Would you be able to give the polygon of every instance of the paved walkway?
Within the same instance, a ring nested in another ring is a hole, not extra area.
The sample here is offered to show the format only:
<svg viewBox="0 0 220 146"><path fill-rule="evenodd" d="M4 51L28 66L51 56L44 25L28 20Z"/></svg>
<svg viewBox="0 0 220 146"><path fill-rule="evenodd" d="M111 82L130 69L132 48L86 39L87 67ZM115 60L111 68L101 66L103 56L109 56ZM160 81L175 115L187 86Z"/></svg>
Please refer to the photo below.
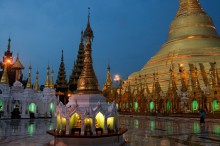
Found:
<svg viewBox="0 0 220 146"><path fill-rule="evenodd" d="M125 138L128 142L127 146L128 145L135 146L147 146L145 145L154 146L220 146L220 119L206 119L206 123L205 126L200 126L198 118L189 118L167 117L157 117L135 116L120 116L120 122L121 126L128 128L128 132L125 134Z"/></svg>
<svg viewBox="0 0 220 146"><path fill-rule="evenodd" d="M127 146L220 146L220 119L206 119L206 123L205 126L199 126L199 118L190 118L168 117L156 117L136 116L132 116L128 115L126 116L119 116L119 123L120 127L124 127L128 128L128 132L124 133L124 137L127 141ZM45 133L48 130L54 129L56 124L54 119L37 119L33 120L25 119L19 120L0 120L0 146L47 146L52 139L53 141L53 137Z"/></svg>

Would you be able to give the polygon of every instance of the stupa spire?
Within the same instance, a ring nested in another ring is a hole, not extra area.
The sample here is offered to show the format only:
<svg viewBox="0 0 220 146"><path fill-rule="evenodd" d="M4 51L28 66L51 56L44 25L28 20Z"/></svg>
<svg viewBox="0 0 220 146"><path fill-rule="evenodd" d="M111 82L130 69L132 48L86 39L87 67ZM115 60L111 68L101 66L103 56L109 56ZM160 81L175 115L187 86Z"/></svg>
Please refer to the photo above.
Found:
<svg viewBox="0 0 220 146"><path fill-rule="evenodd" d="M8 66L7 67L9 70L13 62L13 59L11 49L11 40L9 36L8 43L7 51L4 52L3 60L3 64L6 64L6 62ZM5 66L1 67L4 68L4 67Z"/></svg>
<svg viewBox="0 0 220 146"><path fill-rule="evenodd" d="M84 32L84 36L85 38L89 37L91 41L92 39L93 41L94 36L93 35L93 31L90 25L90 8L88 8L88 18L86 30Z"/></svg>
<svg viewBox="0 0 220 146"><path fill-rule="evenodd" d="M30 64L28 72L28 78L26 86L26 88L31 88L32 87L31 84L31 70L32 68Z"/></svg>
<svg viewBox="0 0 220 146"><path fill-rule="evenodd" d="M108 65L107 71L108 69L107 74L106 83L104 83L108 86L112 86L113 85L112 82L110 70L110 66Z"/></svg>
<svg viewBox="0 0 220 146"><path fill-rule="evenodd" d="M112 87L113 85L111 77L110 68L110 67L108 64L107 70L107 74L106 81L103 87L102 91L106 90L108 87Z"/></svg>
<svg viewBox="0 0 220 146"><path fill-rule="evenodd" d="M84 41L83 36L83 31L81 31L81 38L78 50L77 58L78 59L74 60L73 70L72 68L72 73L69 80L69 89L72 93L73 92L77 90L77 82L82 71L84 62L84 48L83 39Z"/></svg>
<svg viewBox="0 0 220 146"><path fill-rule="evenodd" d="M100 93L99 89L98 88L98 81L95 74L92 63L92 50L91 46L92 46L91 40L94 38L92 28L91 30L90 23L90 13L89 11L88 18L87 27L85 31L84 32L84 36L86 39L85 54L84 52L85 57L84 60L84 64L83 69L77 83L77 92L84 94L89 93Z"/></svg>
<svg viewBox="0 0 220 146"><path fill-rule="evenodd" d="M64 60L63 50L62 49L61 60L61 61L57 77L55 87L57 92L59 92L59 91L64 93L67 92L68 87L66 79L66 73L65 69Z"/></svg>
<svg viewBox="0 0 220 146"><path fill-rule="evenodd" d="M201 6L198 0L180 0L180 6L176 15L176 17L187 15L196 14L206 14L202 7Z"/></svg>
<svg viewBox="0 0 220 146"><path fill-rule="evenodd" d="M38 84L39 80L39 73L37 69L36 75L36 79L34 89L36 91L40 90L39 89L39 82Z"/></svg>
<svg viewBox="0 0 220 146"><path fill-rule="evenodd" d="M11 40L9 36L8 42L8 46L7 51L10 52L10 47L11 45L10 44Z"/></svg>
<svg viewBox="0 0 220 146"><path fill-rule="evenodd" d="M50 68L48 64L46 77L45 87L50 87Z"/></svg>
<svg viewBox="0 0 220 146"><path fill-rule="evenodd" d="M8 64L4 65L4 68L2 76L0 82L2 84L8 84L9 83L7 71L7 65Z"/></svg>

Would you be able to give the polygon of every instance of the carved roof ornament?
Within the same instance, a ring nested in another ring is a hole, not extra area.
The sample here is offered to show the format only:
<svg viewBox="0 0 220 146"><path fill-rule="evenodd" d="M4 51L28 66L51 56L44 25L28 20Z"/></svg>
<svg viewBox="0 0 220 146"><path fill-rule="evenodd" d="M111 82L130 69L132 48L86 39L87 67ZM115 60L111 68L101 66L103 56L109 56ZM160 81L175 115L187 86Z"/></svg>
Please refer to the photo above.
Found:
<svg viewBox="0 0 220 146"><path fill-rule="evenodd" d="M24 67L21 63L19 57L19 56L18 54L16 60L12 66L13 69L24 69Z"/></svg>

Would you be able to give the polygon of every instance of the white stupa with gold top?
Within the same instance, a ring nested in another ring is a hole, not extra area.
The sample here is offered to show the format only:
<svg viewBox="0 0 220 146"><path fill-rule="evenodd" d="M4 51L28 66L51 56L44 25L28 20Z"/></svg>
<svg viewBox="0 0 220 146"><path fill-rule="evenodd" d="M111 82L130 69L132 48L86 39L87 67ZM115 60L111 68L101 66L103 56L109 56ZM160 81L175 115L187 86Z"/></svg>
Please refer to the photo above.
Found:
<svg viewBox="0 0 220 146"><path fill-rule="evenodd" d="M93 32L90 26L90 16L88 16L88 21L86 29L84 32L84 36L86 40L85 45L85 53L84 64L82 72L78 80L77 85L77 91L69 97L69 102L64 106L61 101L56 109L57 121L57 126L54 133L53 131L48 131L48 133L56 137L56 142L61 142L67 145L71 144L78 145L119 145L124 142L122 134L128 130L121 131L119 130L117 121L118 119L118 112L114 102L109 104L106 103L106 98L102 94L98 87L98 81L94 72L92 62L92 47Z"/></svg>

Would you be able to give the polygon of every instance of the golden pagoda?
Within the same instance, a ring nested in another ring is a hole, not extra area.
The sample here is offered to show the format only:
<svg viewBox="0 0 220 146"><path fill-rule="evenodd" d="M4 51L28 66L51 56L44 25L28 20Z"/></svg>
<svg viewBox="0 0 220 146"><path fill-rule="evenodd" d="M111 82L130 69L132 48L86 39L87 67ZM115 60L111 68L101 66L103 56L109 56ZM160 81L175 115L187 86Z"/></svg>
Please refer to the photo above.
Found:
<svg viewBox="0 0 220 146"><path fill-rule="evenodd" d="M163 44L161 48L144 66L141 70L133 73L124 81L123 88L125 89L129 85L131 89L131 93L134 100L137 93L133 92L142 84L143 85L147 84L150 92L152 91L149 96L147 103L144 103L147 111L159 111L159 108L163 105L157 104L164 101L163 106L168 106L167 102L169 99L169 112L180 111L184 103L185 105L185 97L186 95L187 105L189 110L194 111L206 107L208 111L212 111L213 103L214 100L220 100L217 96L220 91L219 73L218 72L220 64L220 38L217 33L216 28L212 20L204 10L198 0L179 0L180 4L178 11L170 26L168 37L167 41ZM133 109L136 101L139 107L143 102L140 100L131 102ZM216 96L209 96L215 92ZM219 104L216 110L220 111ZM151 105L155 105L154 108L151 109ZM144 88L142 92L146 91ZM137 82L138 79L141 82Z"/></svg>
<svg viewBox="0 0 220 146"><path fill-rule="evenodd" d="M35 83L34 88L35 91L39 91L39 82L38 84L39 80L39 73L37 69L36 75L36 79Z"/></svg>
<svg viewBox="0 0 220 146"><path fill-rule="evenodd" d="M27 88L32 88L31 79L31 69L32 69L31 65L29 66L28 77L26 87Z"/></svg>
<svg viewBox="0 0 220 146"><path fill-rule="evenodd" d="M210 63L215 61L218 65L220 61L220 39L217 34L216 29L211 18L207 14L203 9L198 1L199 0L180 0L180 6L175 18L174 19L171 24L169 32L168 39L162 46L160 50L149 60L141 70L132 74L128 78L128 80L131 81L131 85L135 85L133 80L141 75L149 75L148 82L153 82L153 75L154 71L157 71L162 89L167 90L169 78L169 70L171 61L176 71L176 76L177 80L181 78L177 76L179 72L180 67L184 68L184 70L188 72L190 68L189 64L200 66L204 66L205 70L204 70L208 75L210 67ZM202 76L198 79L204 82ZM185 77L189 80L188 73ZM181 86L180 82L177 86Z"/></svg>
<svg viewBox="0 0 220 146"><path fill-rule="evenodd" d="M84 58L84 65L81 73L79 78L77 82L77 93L86 94L90 94L92 93L97 94L101 93L101 92L98 87L98 81L93 68L92 55L92 50L91 45L92 47L92 41L94 37L93 34L93 30L91 29L90 22L90 15L88 15L88 20L86 29L84 32L84 36L86 40Z"/></svg>
<svg viewBox="0 0 220 146"><path fill-rule="evenodd" d="M46 77L46 81L44 85L44 86L49 88L50 86L50 68L48 64Z"/></svg>

